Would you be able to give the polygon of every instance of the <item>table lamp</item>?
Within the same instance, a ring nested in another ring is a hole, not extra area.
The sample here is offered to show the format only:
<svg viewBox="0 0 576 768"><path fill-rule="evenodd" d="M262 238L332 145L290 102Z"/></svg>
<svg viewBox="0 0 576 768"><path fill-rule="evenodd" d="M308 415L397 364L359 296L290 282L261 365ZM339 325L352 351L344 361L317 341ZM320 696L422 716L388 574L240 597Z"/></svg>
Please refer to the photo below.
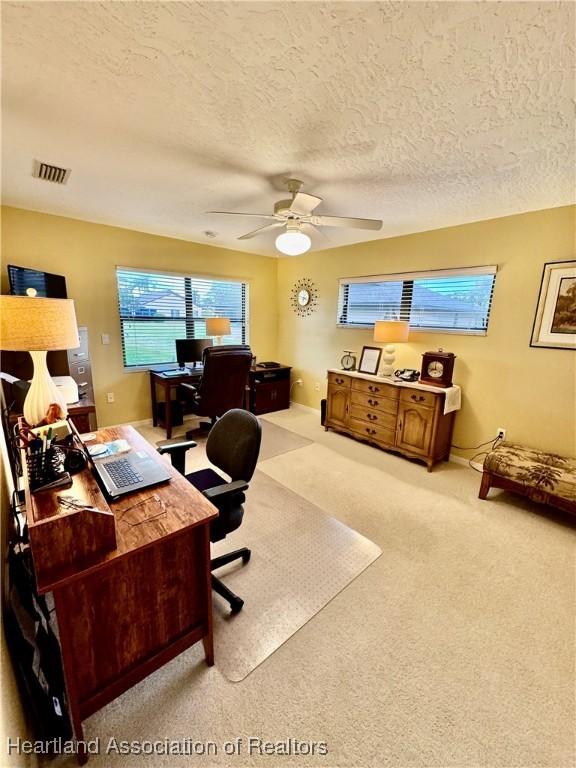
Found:
<svg viewBox="0 0 576 768"><path fill-rule="evenodd" d="M1 295L0 300L0 349L8 351L29 351L33 361L33 376L23 407L24 417L29 426L35 426L44 419L51 404L58 404L65 416L67 413L66 403L49 374L46 361L47 351L71 349L77 348L80 344L73 300L65 299L39 298L30 296L15 296Z"/></svg>
<svg viewBox="0 0 576 768"><path fill-rule="evenodd" d="M217 341L217 345L222 345L222 336L226 336L231 334L230 319L220 317L206 318L206 335L209 336L215 337Z"/></svg>
<svg viewBox="0 0 576 768"><path fill-rule="evenodd" d="M383 320L375 322L374 331L374 341L386 344L383 357L384 363L381 370L380 375L386 377L391 377L394 373L395 351L394 343L407 342L409 331L409 322L400 320Z"/></svg>

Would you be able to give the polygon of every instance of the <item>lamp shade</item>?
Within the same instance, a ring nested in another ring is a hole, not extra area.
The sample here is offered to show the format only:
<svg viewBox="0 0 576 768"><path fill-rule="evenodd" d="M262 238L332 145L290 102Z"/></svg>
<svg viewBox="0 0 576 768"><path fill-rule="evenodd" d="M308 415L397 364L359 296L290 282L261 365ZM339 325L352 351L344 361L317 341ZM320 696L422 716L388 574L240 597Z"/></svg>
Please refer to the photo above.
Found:
<svg viewBox="0 0 576 768"><path fill-rule="evenodd" d="M206 318L206 336L225 336L231 334L230 319L228 318L215 317L215 318Z"/></svg>
<svg viewBox="0 0 576 768"><path fill-rule="evenodd" d="M74 304L72 299L60 299L2 295L0 299L0 349L8 351L44 351L73 349L80 346Z"/></svg>
<svg viewBox="0 0 576 768"><path fill-rule="evenodd" d="M409 332L409 323L406 321L392 321L384 320L375 322L374 331L374 341L389 344L408 341Z"/></svg>

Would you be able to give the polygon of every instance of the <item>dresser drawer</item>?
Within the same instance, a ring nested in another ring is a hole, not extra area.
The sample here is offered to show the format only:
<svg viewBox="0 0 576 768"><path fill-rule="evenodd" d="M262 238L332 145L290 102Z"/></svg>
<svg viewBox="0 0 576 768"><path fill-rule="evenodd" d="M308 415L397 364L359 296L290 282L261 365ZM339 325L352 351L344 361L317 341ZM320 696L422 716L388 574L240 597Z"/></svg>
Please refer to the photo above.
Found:
<svg viewBox="0 0 576 768"><path fill-rule="evenodd" d="M354 418L350 418L349 426L355 436L366 438L385 444L393 447L395 439L395 429L391 429L373 424L369 424L362 420Z"/></svg>
<svg viewBox="0 0 576 768"><path fill-rule="evenodd" d="M403 388L401 394L400 398L402 402L415 404L417 405L434 408L437 398L442 396L438 393L428 392L422 390L407 388Z"/></svg>
<svg viewBox="0 0 576 768"><path fill-rule="evenodd" d="M374 395L352 390L351 395L351 404L372 410L381 411L396 416L398 409L398 400Z"/></svg>
<svg viewBox="0 0 576 768"><path fill-rule="evenodd" d="M373 381L354 378L352 381L352 389L356 391L397 400L399 396L399 388L389 384L384 383L380 380L376 379Z"/></svg>
<svg viewBox="0 0 576 768"><path fill-rule="evenodd" d="M348 388L350 387L351 377L344 374L329 372L328 375L328 384L335 386Z"/></svg>
<svg viewBox="0 0 576 768"><path fill-rule="evenodd" d="M351 405L350 414L353 419L356 419L391 430L395 430L396 424L396 414L391 414L366 408L359 405Z"/></svg>

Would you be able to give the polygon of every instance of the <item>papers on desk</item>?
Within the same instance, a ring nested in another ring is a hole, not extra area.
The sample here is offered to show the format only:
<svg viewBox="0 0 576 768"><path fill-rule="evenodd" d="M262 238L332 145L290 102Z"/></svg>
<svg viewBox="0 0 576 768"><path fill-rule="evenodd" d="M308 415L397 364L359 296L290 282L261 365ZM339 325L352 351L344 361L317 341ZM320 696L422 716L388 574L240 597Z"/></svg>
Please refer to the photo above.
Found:
<svg viewBox="0 0 576 768"><path fill-rule="evenodd" d="M123 439L119 439L106 443L97 443L88 447L88 451L93 458L102 458L113 455L128 452L132 449L127 440Z"/></svg>

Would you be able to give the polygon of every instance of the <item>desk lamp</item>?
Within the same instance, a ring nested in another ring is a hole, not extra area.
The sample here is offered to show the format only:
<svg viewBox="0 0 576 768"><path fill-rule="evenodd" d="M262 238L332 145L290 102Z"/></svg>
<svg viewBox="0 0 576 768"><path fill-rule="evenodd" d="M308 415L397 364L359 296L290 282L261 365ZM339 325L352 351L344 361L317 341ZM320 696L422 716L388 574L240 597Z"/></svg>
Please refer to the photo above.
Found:
<svg viewBox="0 0 576 768"><path fill-rule="evenodd" d="M24 417L29 426L35 426L44 419L51 404L59 404L64 416L68 413L65 401L49 374L46 361L47 351L71 349L77 348L80 344L73 300L67 299L38 298L34 295L22 296L0 295L0 349L8 351L29 351L33 361L33 376L23 407Z"/></svg>
<svg viewBox="0 0 576 768"><path fill-rule="evenodd" d="M375 322L374 331L374 341L386 344L383 357L384 363L381 370L380 375L386 377L391 377L394 373L395 351L394 343L407 342L409 331L409 324L407 321L395 320L390 321L384 320Z"/></svg>
<svg viewBox="0 0 576 768"><path fill-rule="evenodd" d="M209 336L215 337L218 346L222 344L222 337L232 334L231 333L230 319L220 317L206 318L206 335Z"/></svg>

